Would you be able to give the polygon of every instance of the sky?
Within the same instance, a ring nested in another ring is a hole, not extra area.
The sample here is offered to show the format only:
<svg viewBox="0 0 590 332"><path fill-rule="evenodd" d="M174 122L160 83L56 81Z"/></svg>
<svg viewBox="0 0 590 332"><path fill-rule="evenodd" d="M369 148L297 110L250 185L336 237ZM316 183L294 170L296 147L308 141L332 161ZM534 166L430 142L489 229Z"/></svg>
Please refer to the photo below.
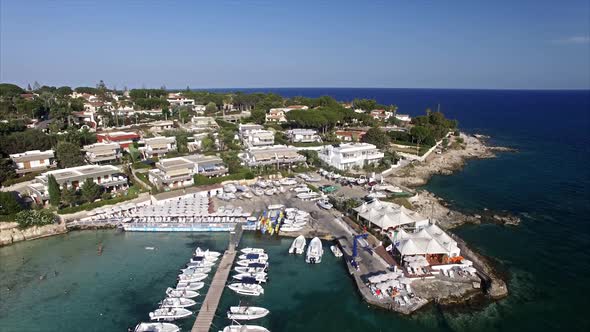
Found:
<svg viewBox="0 0 590 332"><path fill-rule="evenodd" d="M262 0L240 1L150 1L48 1L0 0L0 81L26 86L36 81L43 85L94 86L101 79L110 87L191 88L322 87L462 88L507 89L590 89L590 0L544 1L345 1L278 1Z"/></svg>

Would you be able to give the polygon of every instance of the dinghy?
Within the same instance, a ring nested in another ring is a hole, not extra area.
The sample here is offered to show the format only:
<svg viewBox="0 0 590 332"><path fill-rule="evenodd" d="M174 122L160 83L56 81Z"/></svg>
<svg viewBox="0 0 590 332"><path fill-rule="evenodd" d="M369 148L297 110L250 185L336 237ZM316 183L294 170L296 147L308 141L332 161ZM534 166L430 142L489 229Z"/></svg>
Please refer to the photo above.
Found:
<svg viewBox="0 0 590 332"><path fill-rule="evenodd" d="M196 301L195 301L191 299L179 297L169 297L171 298L167 298L160 302L160 308L183 308L190 307L196 305Z"/></svg>
<svg viewBox="0 0 590 332"><path fill-rule="evenodd" d="M223 332L270 332L269 330L263 327L255 325L234 325L230 326L226 326L222 331Z"/></svg>
<svg viewBox="0 0 590 332"><path fill-rule="evenodd" d="M293 242L290 248L289 249L289 253L292 254L302 254L304 253L304 249L306 245L306 240L304 236L300 234Z"/></svg>
<svg viewBox="0 0 590 332"><path fill-rule="evenodd" d="M244 295L254 296L258 296L264 293L264 290L262 286L258 284L244 283L232 283L227 287L239 294Z"/></svg>
<svg viewBox="0 0 590 332"><path fill-rule="evenodd" d="M204 287L204 282L179 282L177 285L176 289L179 290L190 290L195 291L200 289Z"/></svg>
<svg viewBox="0 0 590 332"><path fill-rule="evenodd" d="M249 199L253 198L253 195L251 193L247 192L246 192L242 194L242 197L248 199Z"/></svg>
<svg viewBox="0 0 590 332"><path fill-rule="evenodd" d="M318 237L314 237L309 244L307 251L306 260L307 263L316 264L321 262L322 254L323 256L323 249L321 241Z"/></svg>
<svg viewBox="0 0 590 332"><path fill-rule="evenodd" d="M301 231L303 228L303 226L296 226L288 224L285 224L281 226L280 231L283 232L294 232Z"/></svg>
<svg viewBox="0 0 590 332"><path fill-rule="evenodd" d="M260 248L254 248L248 247L240 250L243 254L249 254L253 253L260 254L265 253L264 249Z"/></svg>
<svg viewBox="0 0 590 332"><path fill-rule="evenodd" d="M212 251L208 250L208 249L204 251L200 248L198 247L195 251L194 256L197 257L218 257L222 254L220 252Z"/></svg>
<svg viewBox="0 0 590 332"><path fill-rule="evenodd" d="M266 272L268 268L264 267L249 267L237 266L239 267L235 267L234 270L239 273L255 273Z"/></svg>
<svg viewBox="0 0 590 332"><path fill-rule="evenodd" d="M336 245L332 245L330 248L333 253L335 257L342 257L343 255L342 251Z"/></svg>
<svg viewBox="0 0 590 332"><path fill-rule="evenodd" d="M243 254L238 257L238 259L243 260L245 259L250 260L268 260L268 255L264 253L251 253L247 254Z"/></svg>
<svg viewBox="0 0 590 332"><path fill-rule="evenodd" d="M133 331L136 332L179 332L180 328L176 325L171 323L151 322L142 322L137 325Z"/></svg>
<svg viewBox="0 0 590 332"><path fill-rule="evenodd" d="M207 274L203 273L199 273L187 274L183 273L178 276L178 281L181 282L196 282L201 281L207 278L208 276Z"/></svg>
<svg viewBox="0 0 590 332"><path fill-rule="evenodd" d="M262 259L258 260L254 260L244 259L245 260L241 260L237 261L237 265L244 266L248 266L251 264L267 264L267 261Z"/></svg>
<svg viewBox="0 0 590 332"><path fill-rule="evenodd" d="M204 273L208 273L212 270L211 269L210 267L188 267L190 268L185 268L181 269L181 273L182 272L185 274Z"/></svg>
<svg viewBox="0 0 590 332"><path fill-rule="evenodd" d="M267 280L267 273L263 272L259 272L255 273L240 273L233 276L231 277L237 280L241 281L245 283L265 283Z"/></svg>
<svg viewBox="0 0 590 332"><path fill-rule="evenodd" d="M207 260L202 257L192 257L188 265L190 266L203 267L211 267L216 264L215 263Z"/></svg>
<svg viewBox="0 0 590 332"><path fill-rule="evenodd" d="M199 296L199 293L195 291L187 290L177 290L169 287L166 291L166 295L169 297L188 298L194 298Z"/></svg>
<svg viewBox="0 0 590 332"><path fill-rule="evenodd" d="M333 205L326 200L321 200L317 202L317 204L318 206L323 209L328 210L332 209Z"/></svg>
<svg viewBox="0 0 590 332"><path fill-rule="evenodd" d="M161 308L149 313L150 320L163 321L161 320L168 321L172 321L178 319L184 318L192 315L192 312L187 309L183 308Z"/></svg>
<svg viewBox="0 0 590 332"><path fill-rule="evenodd" d="M231 306L227 314L228 319L235 320L251 320L258 319L264 317L268 315L270 311L267 309L261 307L241 306Z"/></svg>

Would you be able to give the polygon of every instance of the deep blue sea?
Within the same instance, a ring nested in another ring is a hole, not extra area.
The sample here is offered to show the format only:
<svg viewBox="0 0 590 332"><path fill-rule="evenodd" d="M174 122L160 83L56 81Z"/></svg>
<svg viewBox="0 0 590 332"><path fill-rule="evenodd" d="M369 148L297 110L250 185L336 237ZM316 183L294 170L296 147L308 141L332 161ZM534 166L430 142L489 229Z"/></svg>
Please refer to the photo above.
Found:
<svg viewBox="0 0 590 332"><path fill-rule="evenodd" d="M247 89L242 91L271 91L286 96L301 95L311 97L330 95L339 100L350 101L355 98L375 98L379 103L399 105L399 113L422 114L427 107L436 109L438 104L447 116L458 119L463 130L491 135L491 143L517 148L519 152L499 154L495 159L469 161L464 169L450 176L435 176L426 187L461 209L473 211L485 208L508 211L522 216L522 225L515 227L492 225L463 226L455 231L480 251L496 260L500 268L507 273L510 296L506 299L466 311L442 311L432 306L409 318L370 308L360 300L342 263L330 255L320 265L310 266L298 257L287 256L288 240L245 236L244 244L266 247L271 255L270 283L265 294L254 302L268 307L273 313L261 323L275 332L301 331L590 331L590 316L586 313L590 290L590 91L520 91L385 89ZM122 331L147 317L147 313L162 299L165 289L174 283L178 269L186 262L196 245L222 251L227 242L227 234L163 234L118 233L114 231L68 233L70 234L0 248L0 331ZM222 306L238 303L237 297L227 290L222 297ZM224 308L220 308L213 331L225 326ZM101 241L106 248L102 256L96 256L96 244ZM192 319L181 323L184 331L192 325ZM146 245L156 247L155 251L145 249Z"/></svg>

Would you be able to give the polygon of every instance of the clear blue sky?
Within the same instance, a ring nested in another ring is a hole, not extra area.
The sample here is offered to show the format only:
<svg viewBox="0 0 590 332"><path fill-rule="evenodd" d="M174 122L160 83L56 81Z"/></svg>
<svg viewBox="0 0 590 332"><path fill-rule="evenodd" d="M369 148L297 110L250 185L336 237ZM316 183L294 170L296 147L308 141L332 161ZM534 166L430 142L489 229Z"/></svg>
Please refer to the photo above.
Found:
<svg viewBox="0 0 590 332"><path fill-rule="evenodd" d="M25 85L35 81L47 85L93 86L101 79L111 86L184 88L241 87L378 87L544 89L590 88L590 1L373 1L217 1L38 1L0 0L0 81Z"/></svg>

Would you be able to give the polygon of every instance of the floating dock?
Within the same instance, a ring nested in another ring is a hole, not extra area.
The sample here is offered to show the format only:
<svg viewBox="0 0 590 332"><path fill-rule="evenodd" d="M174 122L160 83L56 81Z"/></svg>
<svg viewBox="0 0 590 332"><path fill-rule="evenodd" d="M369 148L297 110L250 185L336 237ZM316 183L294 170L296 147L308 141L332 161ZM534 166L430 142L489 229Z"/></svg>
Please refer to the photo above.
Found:
<svg viewBox="0 0 590 332"><path fill-rule="evenodd" d="M194 332L209 332L222 294L225 288L236 254L236 248L238 245L243 232L241 225L239 224L235 226L234 231L230 233L231 235L228 248L225 252L220 262L201 307L191 331Z"/></svg>

